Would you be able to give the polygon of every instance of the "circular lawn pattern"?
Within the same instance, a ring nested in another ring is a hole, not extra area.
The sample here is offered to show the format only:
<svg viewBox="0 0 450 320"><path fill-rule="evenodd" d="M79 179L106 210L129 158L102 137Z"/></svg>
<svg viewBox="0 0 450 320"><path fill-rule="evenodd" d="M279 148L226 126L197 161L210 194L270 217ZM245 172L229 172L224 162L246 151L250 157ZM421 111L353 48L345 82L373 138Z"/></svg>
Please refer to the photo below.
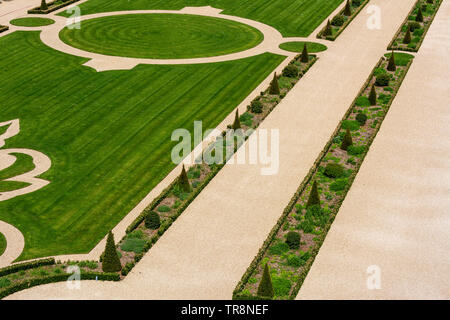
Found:
<svg viewBox="0 0 450 320"><path fill-rule="evenodd" d="M7 243L6 240L5 236L1 233L0 234L0 256L5 252Z"/></svg>
<svg viewBox="0 0 450 320"><path fill-rule="evenodd" d="M304 42L299 41L297 42L290 42L282 43L280 46L281 49L292 52L302 52L304 47L304 44L306 43L307 47L308 53L314 53L324 51L328 48L326 46L319 43L311 42Z"/></svg>
<svg viewBox="0 0 450 320"><path fill-rule="evenodd" d="M37 27L50 25L54 23L55 23L55 21L51 19L47 18L33 17L29 17L31 18L18 18L10 21L11 24L15 26L30 27Z"/></svg>
<svg viewBox="0 0 450 320"><path fill-rule="evenodd" d="M254 47L263 41L264 36L260 31L248 25L229 20L198 15L176 14L167 14L130 14L118 15L82 20L80 29L71 29L67 27L61 30L59 35L61 40L67 44L82 50L108 55L137 58L160 59L175 59L209 57L223 55L243 51Z"/></svg>

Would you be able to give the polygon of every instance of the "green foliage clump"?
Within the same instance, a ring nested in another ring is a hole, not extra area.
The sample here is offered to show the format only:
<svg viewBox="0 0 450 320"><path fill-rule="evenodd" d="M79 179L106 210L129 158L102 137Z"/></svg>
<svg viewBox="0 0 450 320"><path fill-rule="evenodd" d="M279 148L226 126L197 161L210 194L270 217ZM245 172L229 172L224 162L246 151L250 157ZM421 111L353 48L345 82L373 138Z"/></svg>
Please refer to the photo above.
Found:
<svg viewBox="0 0 450 320"><path fill-rule="evenodd" d="M9 286L11 283L11 281L7 278L0 278L0 288L3 288Z"/></svg>
<svg viewBox="0 0 450 320"><path fill-rule="evenodd" d="M391 55L390 55L388 64L387 69L389 71L396 71L396 67L395 58L394 52L392 51Z"/></svg>
<svg viewBox="0 0 450 320"><path fill-rule="evenodd" d="M355 118L356 120L357 121L358 121L361 126L365 125L365 124L367 120L367 115L363 113L358 113Z"/></svg>
<svg viewBox="0 0 450 320"><path fill-rule="evenodd" d="M330 184L330 187L329 187L331 191L341 191L345 189L347 185L348 181L348 180L344 178L345 179L339 179Z"/></svg>
<svg viewBox="0 0 450 320"><path fill-rule="evenodd" d="M191 191L191 188L184 165L183 164L181 173L178 179L178 186L182 191L187 193Z"/></svg>
<svg viewBox="0 0 450 320"><path fill-rule="evenodd" d="M352 137L349 129L347 128L340 147L342 150L346 150L352 145L353 145Z"/></svg>
<svg viewBox="0 0 450 320"><path fill-rule="evenodd" d="M344 176L345 174L344 168L342 165L335 163L328 163L325 168L324 173L325 176L332 178L339 178Z"/></svg>
<svg viewBox="0 0 450 320"><path fill-rule="evenodd" d="M143 252L144 244L145 246L146 241L143 239L129 238L131 239L127 239L122 243L120 248L124 251L128 252L141 253Z"/></svg>
<svg viewBox="0 0 450 320"><path fill-rule="evenodd" d="M257 292L258 296L271 299L274 295L274 290L271 277L269 270L268 264L266 262L261 280L260 284L259 284Z"/></svg>
<svg viewBox="0 0 450 320"><path fill-rule="evenodd" d="M320 198L318 190L317 182L316 179L313 183L312 187L306 206L307 207L314 205L320 205Z"/></svg>
<svg viewBox="0 0 450 320"><path fill-rule="evenodd" d="M115 272L120 271L122 267L120 261L116 248L114 240L114 237L111 231L108 233L105 250L103 254L102 263L102 270L105 272Z"/></svg>
<svg viewBox="0 0 450 320"><path fill-rule="evenodd" d="M346 16L351 16L352 12L351 11L350 0L347 0L344 10L343 14Z"/></svg>
<svg viewBox="0 0 450 320"><path fill-rule="evenodd" d="M287 264L290 266L295 267L299 267L304 265L305 264L304 260L301 259L300 256L299 256L295 254L292 254L287 257Z"/></svg>
<svg viewBox="0 0 450 320"><path fill-rule="evenodd" d="M366 146L353 146L353 145L348 147L347 152L349 155L353 155L356 156L364 153L366 149Z"/></svg>
<svg viewBox="0 0 450 320"><path fill-rule="evenodd" d="M413 32L419 29L421 29L421 24L417 22L410 22L407 27L408 29L409 27L410 32Z"/></svg>
<svg viewBox="0 0 450 320"><path fill-rule="evenodd" d="M273 287L276 295L279 296L286 296L288 295L290 291L292 286L292 282L288 279L281 276L274 276L273 279Z"/></svg>
<svg viewBox="0 0 450 320"><path fill-rule="evenodd" d="M338 15L334 17L333 18L331 22L332 25L335 26L342 26L344 24L345 20L344 16Z"/></svg>
<svg viewBox="0 0 450 320"><path fill-rule="evenodd" d="M44 11L48 9L48 4L47 6L46 0L41 0L41 4L40 9Z"/></svg>
<svg viewBox="0 0 450 320"><path fill-rule="evenodd" d="M371 105L369 100L368 98L364 96L361 96L357 98L355 102L355 105L358 106L364 107L369 106Z"/></svg>
<svg viewBox="0 0 450 320"><path fill-rule="evenodd" d="M238 110L236 110L235 117L232 127L232 128L235 132L236 130L241 129L241 125L239 117L239 113Z"/></svg>
<svg viewBox="0 0 450 320"><path fill-rule="evenodd" d="M330 20L328 20L325 28L323 32L323 36L331 36L332 34L332 28Z"/></svg>
<svg viewBox="0 0 450 320"><path fill-rule="evenodd" d="M378 86L387 86L389 85L390 77L388 74L381 74L376 77L375 85Z"/></svg>
<svg viewBox="0 0 450 320"><path fill-rule="evenodd" d="M160 218L158 213L154 211L151 211L147 213L145 217L145 226L150 229L152 229L154 230L159 228L160 226Z"/></svg>
<svg viewBox="0 0 450 320"><path fill-rule="evenodd" d="M419 7L418 12L415 19L416 22L423 22L424 20L422 11L421 7Z"/></svg>
<svg viewBox="0 0 450 320"><path fill-rule="evenodd" d="M405 44L409 44L411 41L411 33L409 27L406 31L405 35L403 39L403 43Z"/></svg>
<svg viewBox="0 0 450 320"><path fill-rule="evenodd" d="M359 122L355 120L344 120L342 123L342 128L345 129L349 129L350 131L354 131L359 129L360 127Z"/></svg>
<svg viewBox="0 0 450 320"><path fill-rule="evenodd" d="M300 246L300 235L299 233L294 231L290 231L286 236L286 242L288 245L290 249L298 249Z"/></svg>
<svg viewBox="0 0 450 320"><path fill-rule="evenodd" d="M279 241L278 242L272 245L269 249L269 253L273 255L280 255L288 251L289 251L289 247L285 242Z"/></svg>
<svg viewBox="0 0 450 320"><path fill-rule="evenodd" d="M306 43L305 42L301 56L301 62L306 63L309 61L309 55L307 49Z"/></svg>
<svg viewBox="0 0 450 320"><path fill-rule="evenodd" d="M290 64L283 69L282 74L285 77L294 78L298 77L298 71L297 67L291 64Z"/></svg>
<svg viewBox="0 0 450 320"><path fill-rule="evenodd" d="M274 76L270 84L269 93L275 95L280 94L280 91L278 82L278 78L275 72L274 75Z"/></svg>

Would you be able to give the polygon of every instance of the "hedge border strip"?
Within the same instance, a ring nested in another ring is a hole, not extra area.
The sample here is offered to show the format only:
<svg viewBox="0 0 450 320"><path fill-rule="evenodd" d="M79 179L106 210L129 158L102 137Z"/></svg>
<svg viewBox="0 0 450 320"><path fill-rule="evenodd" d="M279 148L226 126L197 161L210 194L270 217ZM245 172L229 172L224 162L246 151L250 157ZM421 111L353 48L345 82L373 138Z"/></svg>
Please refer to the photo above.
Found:
<svg viewBox="0 0 450 320"><path fill-rule="evenodd" d="M350 18L346 20L346 21L340 28L336 34L334 35L323 37L322 35L326 27L326 26L317 34L316 38L321 39L329 40L331 41L335 41L336 39L346 28L353 20L364 8L370 0L363 0L366 2L364 2L360 5L358 9L356 9ZM345 6L344 8L335 16L342 15L345 9Z"/></svg>
<svg viewBox="0 0 450 320"><path fill-rule="evenodd" d="M27 262L15 264L5 267L0 269L0 277L2 277L19 271L31 269L37 267L44 266L53 265L56 263L54 258L47 258L45 259L35 260Z"/></svg>
<svg viewBox="0 0 450 320"><path fill-rule="evenodd" d="M19 282L7 287L0 289L0 299L1 299L16 292L20 291L36 286L45 284L52 283L67 281L71 274L65 273L66 274L53 275L30 279ZM120 276L116 273L88 272L81 272L81 280L89 280L112 281L120 281Z"/></svg>
<svg viewBox="0 0 450 320"><path fill-rule="evenodd" d="M437 6L435 11L431 17L430 22L424 29L424 33L422 34L421 39L417 44L416 49L410 48L394 47L393 45L396 40L398 39L399 35L402 31L403 26L407 25L409 22L409 17L414 11L417 6L421 1L422 0L417 0L399 28L398 30L389 44L387 48L387 50L392 50L410 52L418 52L423 42L428 31L428 30L432 24L437 13L443 1L444 0L437 0L438 2Z"/></svg>
<svg viewBox="0 0 450 320"><path fill-rule="evenodd" d="M331 136L329 140L318 156L308 173L284 210L282 215L274 226L257 254L247 269L233 292L233 300L268 300L266 298L241 294L249 279L258 266L267 250L275 239L278 232L292 210L295 204L317 170L323 158L327 153L332 144L334 139L341 129L343 121L347 119L355 105L357 99L362 95L372 79L374 75L374 71L380 66L385 57L382 57L375 66L356 97ZM392 94L392 97L386 107L386 111L378 123L374 134L367 143L367 147L359 163L352 174L349 178L347 186L343 191L344 197L331 212L330 219L325 226L322 233L316 242L311 255L302 271L299 275L299 279L295 285L288 299L295 299L313 263L340 208L346 197L348 192L368 153L371 145L376 137L381 126L403 82L414 59L414 56L408 63L398 85Z"/></svg>
<svg viewBox="0 0 450 320"><path fill-rule="evenodd" d="M0 33L5 32L9 30L9 27L7 26L0 25Z"/></svg>
<svg viewBox="0 0 450 320"><path fill-rule="evenodd" d="M41 10L40 7L36 7L27 11L28 14L48 14L62 8L79 1L81 0L69 0L58 5L54 5L57 1L57 0L47 4L48 8L47 10Z"/></svg>

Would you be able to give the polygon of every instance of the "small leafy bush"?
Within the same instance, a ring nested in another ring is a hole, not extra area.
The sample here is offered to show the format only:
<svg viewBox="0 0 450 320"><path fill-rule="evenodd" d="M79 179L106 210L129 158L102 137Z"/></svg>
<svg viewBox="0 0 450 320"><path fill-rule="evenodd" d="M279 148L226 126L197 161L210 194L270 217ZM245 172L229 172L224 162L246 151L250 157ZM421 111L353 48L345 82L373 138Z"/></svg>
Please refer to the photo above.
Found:
<svg viewBox="0 0 450 320"><path fill-rule="evenodd" d="M261 101L257 100L253 100L250 105L250 111L257 114L262 113L263 109L263 105Z"/></svg>
<svg viewBox="0 0 450 320"><path fill-rule="evenodd" d="M342 165L335 163L328 163L325 168L324 173L325 176L332 178L339 178L344 176L345 174L344 168Z"/></svg>
<svg viewBox="0 0 450 320"><path fill-rule="evenodd" d="M364 153L366 149L366 146L357 146L351 145L353 146L349 146L347 150L347 153L350 155L356 156Z"/></svg>
<svg viewBox="0 0 450 320"><path fill-rule="evenodd" d="M342 15L338 15L334 17L333 18L331 22L332 25L335 26L342 26L344 24L345 20L345 19Z"/></svg>
<svg viewBox="0 0 450 320"><path fill-rule="evenodd" d="M161 223L160 222L160 218L157 212L153 211L150 211L145 217L145 225L147 228L152 229L154 230L159 228Z"/></svg>
<svg viewBox="0 0 450 320"><path fill-rule="evenodd" d="M298 249L300 246L300 235L299 233L294 231L289 231L286 237L286 242L290 249Z"/></svg>
<svg viewBox="0 0 450 320"><path fill-rule="evenodd" d="M348 181L348 180L344 178L345 179L339 179L334 182L330 184L330 190L335 191L341 191L345 189L347 185Z"/></svg>
<svg viewBox="0 0 450 320"><path fill-rule="evenodd" d="M272 279L273 288L276 296L285 296L289 294L292 284L292 283L289 279L282 277L274 275Z"/></svg>
<svg viewBox="0 0 450 320"><path fill-rule="evenodd" d="M408 25L409 28L411 32L415 32L414 31L421 28L421 24L418 22L410 22Z"/></svg>
<svg viewBox="0 0 450 320"><path fill-rule="evenodd" d="M172 209L171 208L165 205L160 205L162 206L159 206L157 210L160 212L168 212Z"/></svg>
<svg viewBox="0 0 450 320"><path fill-rule="evenodd" d="M357 98L355 103L357 106L366 107L364 106L369 106L371 105L369 100L368 98L364 96L361 96Z"/></svg>
<svg viewBox="0 0 450 320"><path fill-rule="evenodd" d="M282 74L284 77L295 78L298 76L298 68L293 65L288 65L283 69Z"/></svg>
<svg viewBox="0 0 450 320"><path fill-rule="evenodd" d="M358 113L355 118L361 126L365 125L365 124L367 120L367 115L363 113Z"/></svg>
<svg viewBox="0 0 450 320"><path fill-rule="evenodd" d="M289 251L289 247L287 243L280 241L276 243L269 248L269 253L273 255L280 255L288 251Z"/></svg>
<svg viewBox="0 0 450 320"><path fill-rule="evenodd" d="M295 267L299 267L305 264L305 260L304 262L298 255L292 254L287 257L287 264L290 266Z"/></svg>
<svg viewBox="0 0 450 320"><path fill-rule="evenodd" d="M387 86L389 85L390 77L388 74L379 74L376 78L375 85L378 86Z"/></svg>
<svg viewBox="0 0 450 320"><path fill-rule="evenodd" d="M360 123L358 121L354 120L344 120L342 123L342 128L345 129L349 129L350 131L354 131L359 129L360 127Z"/></svg>

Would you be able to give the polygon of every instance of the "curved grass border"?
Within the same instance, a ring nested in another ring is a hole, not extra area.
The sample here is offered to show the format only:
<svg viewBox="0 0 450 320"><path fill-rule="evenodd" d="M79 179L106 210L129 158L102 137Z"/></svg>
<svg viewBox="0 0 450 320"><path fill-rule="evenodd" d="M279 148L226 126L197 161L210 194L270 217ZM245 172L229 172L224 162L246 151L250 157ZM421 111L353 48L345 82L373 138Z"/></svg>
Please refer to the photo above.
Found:
<svg viewBox="0 0 450 320"><path fill-rule="evenodd" d="M347 119L352 112L358 98L362 95L374 76L374 71L380 66L384 59L383 56L375 66L356 97L353 101L341 120L325 146L319 154L313 165L286 207L275 225L270 232L259 251L247 269L233 292L233 300L266 300L268 299L254 295L242 294L245 286L265 255L269 247L276 238L277 234L292 211L294 206L305 189L311 181L311 179L318 169L322 161L332 145L335 138L338 135L342 128L343 121ZM390 108L413 61L414 57L409 60L405 70L399 81L398 85L392 93L392 97L386 107L386 111L377 124L374 133L367 142L367 147L361 157L361 159L348 179L348 183L345 189L342 191L343 197L330 212L330 218L323 229L323 232L319 235L311 252L311 256L307 261L299 275L298 281L292 288L289 299L295 299L310 269L343 202L367 154L373 141L376 137L381 126Z"/></svg>
<svg viewBox="0 0 450 320"><path fill-rule="evenodd" d="M0 232L0 256L6 251L7 243L6 237Z"/></svg>
<svg viewBox="0 0 450 320"><path fill-rule="evenodd" d="M421 37L421 40L417 43L416 48L406 48L395 46L394 47L394 42L398 39L399 35L402 31L403 27L409 23L409 16L411 16L415 9L421 1L422 0L417 0L417 2L413 5L412 9L408 12L408 14L401 25L398 30L389 44L387 48L389 50L393 50L409 52L418 52L423 42L428 31L428 30L432 24L437 13L443 1L444 0L435 0L438 1L435 11L431 17L430 22L424 29L424 31Z"/></svg>
<svg viewBox="0 0 450 320"><path fill-rule="evenodd" d="M325 51L329 48L325 45L317 42L307 41L291 41L287 42L284 42L279 45L279 48L286 51L298 53L301 53L303 49L303 44L307 43L306 44L308 53L316 53ZM289 49L289 44L299 44L299 49L297 50ZM316 45L321 49L318 50L312 50L309 45L309 44Z"/></svg>
<svg viewBox="0 0 450 320"><path fill-rule="evenodd" d="M39 27L51 25L55 23L55 20L49 18L39 17L24 17L20 18L17 18L10 21L9 23L15 26L24 27Z"/></svg>
<svg viewBox="0 0 450 320"><path fill-rule="evenodd" d="M340 26L337 32L333 35L327 36L323 36L323 33L326 27L326 26L317 34L316 38L328 40L333 41L338 37L353 20L362 10L367 4L370 0L364 0L364 2L360 4L360 5L345 22L342 26ZM345 9L345 6L344 8L335 16L342 15Z"/></svg>

